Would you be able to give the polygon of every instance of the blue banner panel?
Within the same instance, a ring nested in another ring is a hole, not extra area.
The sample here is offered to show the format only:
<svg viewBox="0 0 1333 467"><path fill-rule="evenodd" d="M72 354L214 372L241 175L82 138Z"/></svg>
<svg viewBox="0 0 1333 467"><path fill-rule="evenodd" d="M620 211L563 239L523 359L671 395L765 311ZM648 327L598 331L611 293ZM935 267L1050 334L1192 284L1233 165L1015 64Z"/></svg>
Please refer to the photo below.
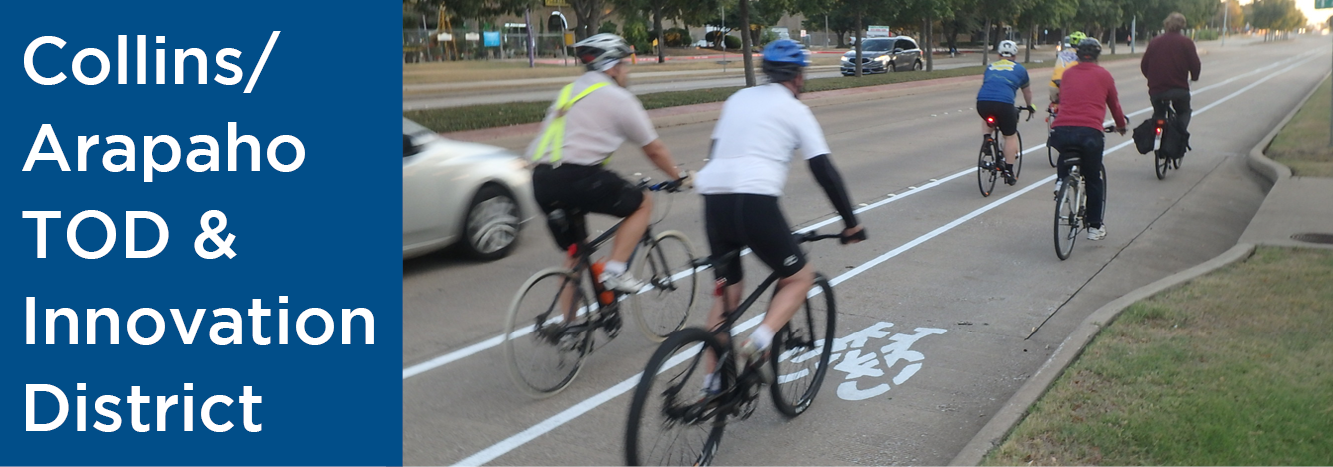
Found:
<svg viewBox="0 0 1333 467"><path fill-rule="evenodd" d="M401 113L400 11L392 3L340 1L313 3L240 0L217 2L75 0L6 3L0 66L0 88L4 89L0 176L0 264L4 269L0 300L0 350L6 357L0 382L0 463L40 465L401 465L401 178L397 152Z"/></svg>

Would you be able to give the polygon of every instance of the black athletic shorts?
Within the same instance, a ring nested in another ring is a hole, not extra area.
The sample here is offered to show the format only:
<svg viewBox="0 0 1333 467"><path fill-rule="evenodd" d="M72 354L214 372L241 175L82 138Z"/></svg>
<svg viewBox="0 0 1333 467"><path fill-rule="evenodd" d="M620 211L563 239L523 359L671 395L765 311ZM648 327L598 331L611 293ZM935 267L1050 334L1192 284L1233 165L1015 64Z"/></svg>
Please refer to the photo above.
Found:
<svg viewBox="0 0 1333 467"><path fill-rule="evenodd" d="M643 193L632 184L617 175L598 166L586 166L566 163L556 166L541 164L535 167L532 176L534 197L540 207L548 217L548 225L556 242L563 250L587 238L584 213L599 213L624 218L634 213L643 203ZM550 215L557 210L563 210L564 217L556 220Z"/></svg>
<svg viewBox="0 0 1333 467"><path fill-rule="evenodd" d="M1019 112L1017 107L1011 103L1007 103L991 101L977 101L976 108L979 115L983 118L994 117L996 123L1004 136L1014 135L1017 131L1017 126L1019 118Z"/></svg>
<svg viewBox="0 0 1333 467"><path fill-rule="evenodd" d="M779 206L777 197L753 194L716 194L704 196L706 231L712 257L715 261L726 253L748 247L752 249L755 255L782 277L789 277L800 271L806 263L802 253ZM739 283L743 276L739 256L726 264L715 264L715 273L717 278L731 284Z"/></svg>

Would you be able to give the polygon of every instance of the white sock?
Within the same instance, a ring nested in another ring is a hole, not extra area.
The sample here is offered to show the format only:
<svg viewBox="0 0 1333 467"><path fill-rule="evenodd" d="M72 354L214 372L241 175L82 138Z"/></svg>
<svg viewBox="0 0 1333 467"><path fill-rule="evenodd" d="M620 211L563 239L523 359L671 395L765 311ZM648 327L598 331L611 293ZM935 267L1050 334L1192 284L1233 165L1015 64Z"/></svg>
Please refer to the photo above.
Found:
<svg viewBox="0 0 1333 467"><path fill-rule="evenodd" d="M604 266L603 271L613 276L618 276L623 274L627 269L626 263L617 261L607 261Z"/></svg>
<svg viewBox="0 0 1333 467"><path fill-rule="evenodd" d="M770 330L766 325L760 324L753 332L750 337L751 341L761 350L766 349L770 346L776 331Z"/></svg>
<svg viewBox="0 0 1333 467"><path fill-rule="evenodd" d="M717 374L718 373L710 373L705 375L704 384L705 389L711 392L719 392L721 389L721 381Z"/></svg>

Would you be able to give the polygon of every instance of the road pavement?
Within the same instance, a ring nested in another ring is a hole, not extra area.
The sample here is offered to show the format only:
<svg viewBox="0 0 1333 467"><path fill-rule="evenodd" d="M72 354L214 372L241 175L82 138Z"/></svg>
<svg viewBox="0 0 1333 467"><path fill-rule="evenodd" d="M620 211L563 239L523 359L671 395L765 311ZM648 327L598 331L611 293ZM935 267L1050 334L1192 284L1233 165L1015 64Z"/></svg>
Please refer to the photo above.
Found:
<svg viewBox="0 0 1333 467"><path fill-rule="evenodd" d="M860 216L871 240L854 246L815 245L810 261L837 282L838 336L866 335L867 341L836 359L812 408L798 419L784 420L765 397L752 418L729 425L716 463L777 465L942 464L949 462L1084 318L1099 307L1139 287L1212 258L1233 246L1264 199L1267 183L1247 168L1244 156L1327 72L1329 49L1321 38L1302 38L1293 42L1204 44L1203 78L1195 85L1192 153L1164 181L1154 178L1151 158L1125 146L1129 137L1107 136L1108 238L1097 243L1080 238L1069 261L1060 261L1052 251L1052 169L1045 160L1044 125L1038 119L1020 124L1029 149L1018 186L997 188L989 199L979 196L974 169L980 130L974 109L975 83L962 83L854 103L813 107L856 202L867 204ZM404 462L408 464L600 465L621 463L628 391L655 347L629 324L619 337L597 350L568 390L545 400L528 399L510 381L497 337L511 296L528 276L561 260L543 225L529 225L512 257L490 263L471 263L444 252L404 262ZM782 205L795 228L832 218L831 207L803 164L793 164ZM706 251L698 195L686 193L658 199L665 218L656 228L685 231L701 254ZM659 129L663 141L687 168L702 167L713 125L707 122ZM1107 62L1134 122L1147 117L1146 86L1135 61ZM623 174L654 173L636 148L621 148L610 166ZM764 267L748 256L745 265L752 278L764 274ZM708 297L700 292L693 317L701 320ZM517 149L527 138L508 138L497 142ZM592 228L606 228L610 221L594 217ZM907 350L885 346L914 339Z"/></svg>

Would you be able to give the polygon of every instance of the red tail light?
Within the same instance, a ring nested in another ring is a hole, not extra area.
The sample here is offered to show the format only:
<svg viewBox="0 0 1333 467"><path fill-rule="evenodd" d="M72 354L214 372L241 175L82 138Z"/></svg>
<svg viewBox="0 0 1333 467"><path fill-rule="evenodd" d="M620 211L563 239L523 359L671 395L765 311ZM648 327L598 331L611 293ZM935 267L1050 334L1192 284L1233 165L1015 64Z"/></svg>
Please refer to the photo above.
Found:
<svg viewBox="0 0 1333 467"><path fill-rule="evenodd" d="M991 117L987 117L986 119L988 123L994 123L994 119Z"/></svg>
<svg viewBox="0 0 1333 467"><path fill-rule="evenodd" d="M1162 129L1163 128L1159 127L1157 128L1156 129L1156 134L1159 135L1162 133Z"/></svg>

